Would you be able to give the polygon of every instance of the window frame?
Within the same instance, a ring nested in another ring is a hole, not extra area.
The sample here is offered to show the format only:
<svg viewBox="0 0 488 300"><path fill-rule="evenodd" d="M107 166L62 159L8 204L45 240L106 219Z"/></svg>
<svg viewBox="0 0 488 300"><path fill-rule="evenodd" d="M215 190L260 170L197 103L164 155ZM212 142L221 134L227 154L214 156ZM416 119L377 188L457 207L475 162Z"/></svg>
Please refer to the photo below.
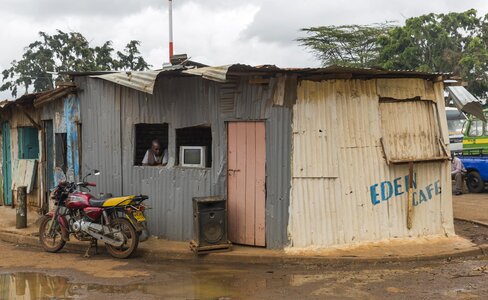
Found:
<svg viewBox="0 0 488 300"><path fill-rule="evenodd" d="M133 126L134 141L133 150L133 158L132 165L136 167L166 168L168 167L170 161L171 155L170 150L170 125L168 122L156 123L141 122L139 123L134 123ZM151 148L151 142L155 139L160 140L163 149L163 154L165 148L168 153L168 163L165 165L143 165L142 162L144 157L147 150ZM161 136L154 136L148 135L150 138L139 139L138 136L140 136L138 133L139 130L145 130L143 129L138 129L139 126L143 127L145 126L149 127L162 126L161 130L166 136L161 138ZM140 144L147 144L144 149L146 150L139 151L141 155L139 155L138 151L138 147L142 148L142 146L137 146Z"/></svg>
<svg viewBox="0 0 488 300"><path fill-rule="evenodd" d="M33 126L21 126L17 127L17 135L18 155L18 159L36 159L36 160L40 159L40 154L41 156L40 150L39 133L39 129ZM24 145L28 143L25 137L26 137L29 136L35 141L37 151L37 155L35 157L31 157L28 155L30 157L25 157L29 152L24 150ZM30 132L34 135L31 136L30 135L26 135L26 131L32 131Z"/></svg>
<svg viewBox="0 0 488 300"><path fill-rule="evenodd" d="M209 124L202 124L200 125L192 126L176 128L174 138L175 142L174 146L175 152L175 167L179 168L202 169L212 169L213 159L212 155L213 149L213 141L212 126ZM206 147L205 159L206 159L205 163L205 167L187 166L183 166L180 161L180 147ZM201 142L194 142L190 144L181 144L181 140L179 136L183 130L190 130L192 129L208 130L208 136L209 140L206 140L205 143Z"/></svg>

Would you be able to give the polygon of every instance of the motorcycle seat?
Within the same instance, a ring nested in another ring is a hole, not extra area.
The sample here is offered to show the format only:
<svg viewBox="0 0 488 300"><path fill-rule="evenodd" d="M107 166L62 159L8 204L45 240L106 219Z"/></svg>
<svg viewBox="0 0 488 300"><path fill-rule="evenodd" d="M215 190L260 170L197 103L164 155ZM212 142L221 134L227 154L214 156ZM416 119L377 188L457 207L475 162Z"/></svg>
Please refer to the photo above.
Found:
<svg viewBox="0 0 488 300"><path fill-rule="evenodd" d="M105 202L109 199L112 198L112 194L111 194L107 193L109 194L104 194L98 197L97 198L93 197L89 200L91 206L96 207L102 207Z"/></svg>

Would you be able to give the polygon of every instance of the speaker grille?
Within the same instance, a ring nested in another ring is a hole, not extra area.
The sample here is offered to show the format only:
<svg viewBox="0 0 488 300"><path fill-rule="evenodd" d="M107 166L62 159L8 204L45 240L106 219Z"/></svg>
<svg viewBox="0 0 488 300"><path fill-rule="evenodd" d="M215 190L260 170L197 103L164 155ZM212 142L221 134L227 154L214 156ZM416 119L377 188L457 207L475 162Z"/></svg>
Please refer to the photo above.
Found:
<svg viewBox="0 0 488 300"><path fill-rule="evenodd" d="M220 242L224 234L221 223L214 221L215 222L210 222L206 224L202 231L203 231L204 240L208 243L215 243Z"/></svg>

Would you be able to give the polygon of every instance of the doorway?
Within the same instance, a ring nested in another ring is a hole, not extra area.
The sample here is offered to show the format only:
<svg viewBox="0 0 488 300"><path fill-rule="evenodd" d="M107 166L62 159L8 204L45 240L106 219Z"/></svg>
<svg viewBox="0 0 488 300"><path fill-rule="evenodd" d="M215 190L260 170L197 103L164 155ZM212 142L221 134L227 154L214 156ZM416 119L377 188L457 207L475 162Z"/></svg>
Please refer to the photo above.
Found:
<svg viewBox="0 0 488 300"><path fill-rule="evenodd" d="M233 243L257 246L265 246L265 204L266 152L265 129L265 122L260 121L254 122L228 122L228 175L227 179L228 185L228 201L227 205L228 213L228 228L229 238Z"/></svg>

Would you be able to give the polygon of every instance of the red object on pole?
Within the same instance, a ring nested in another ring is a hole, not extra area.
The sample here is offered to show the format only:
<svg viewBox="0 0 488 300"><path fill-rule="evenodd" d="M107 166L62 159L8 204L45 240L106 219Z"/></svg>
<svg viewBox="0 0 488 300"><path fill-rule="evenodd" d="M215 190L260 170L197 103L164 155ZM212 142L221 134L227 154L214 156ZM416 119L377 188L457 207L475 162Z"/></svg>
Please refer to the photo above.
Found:
<svg viewBox="0 0 488 300"><path fill-rule="evenodd" d="M172 0L169 0L169 4L168 2L169 8L169 55L170 63L174 53L173 36L173 25L172 6Z"/></svg>

